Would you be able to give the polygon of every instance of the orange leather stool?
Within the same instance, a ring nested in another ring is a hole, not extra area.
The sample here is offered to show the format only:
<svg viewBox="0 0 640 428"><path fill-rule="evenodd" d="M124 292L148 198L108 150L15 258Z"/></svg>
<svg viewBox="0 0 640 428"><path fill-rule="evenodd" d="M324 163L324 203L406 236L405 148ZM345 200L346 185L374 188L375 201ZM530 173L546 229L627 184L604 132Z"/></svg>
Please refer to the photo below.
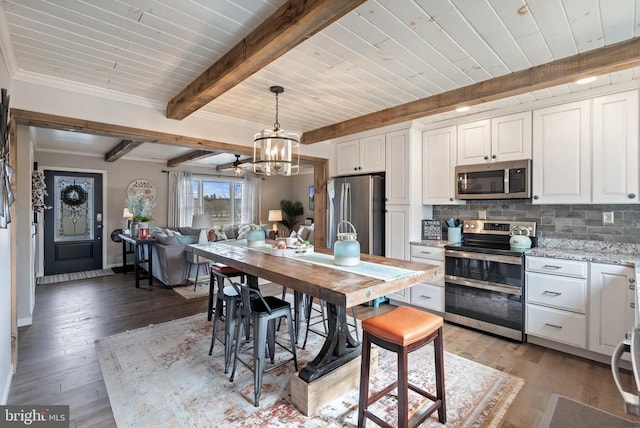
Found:
<svg viewBox="0 0 640 428"><path fill-rule="evenodd" d="M368 410L369 406L385 396L397 386L398 392L398 427L403 428L409 426L408 403L408 393L409 389L433 401L432 405L411 419L411 426L417 426L429 417L437 409L439 423L446 423L445 391L444 387L443 344L442 332L443 318L427 312L408 307L399 307L391 311L362 321L363 336L358 421L358 427L363 427L367 417L382 427L392 427ZM396 381L379 392L369 398L370 352L372 343L398 354L398 375ZM434 342L436 392L436 396L408 382L408 354L426 345L432 341Z"/></svg>
<svg viewBox="0 0 640 428"><path fill-rule="evenodd" d="M218 298L214 291L215 280L218 280L219 287L223 287L223 279L219 275L225 276L229 278L239 276L242 283L245 281L245 274L241 271L218 262L214 262L212 261L210 265L210 278L208 302L208 308L207 315L208 321L211 321L214 307L214 297Z"/></svg>

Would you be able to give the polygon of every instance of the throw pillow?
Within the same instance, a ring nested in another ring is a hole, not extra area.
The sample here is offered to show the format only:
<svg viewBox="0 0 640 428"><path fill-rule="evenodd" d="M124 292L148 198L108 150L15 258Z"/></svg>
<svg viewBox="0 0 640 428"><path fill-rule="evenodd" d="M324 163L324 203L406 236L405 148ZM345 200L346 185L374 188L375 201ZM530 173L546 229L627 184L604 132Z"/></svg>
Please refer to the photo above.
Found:
<svg viewBox="0 0 640 428"><path fill-rule="evenodd" d="M251 225L249 224L245 225L243 225L239 228L238 233L238 238L236 239L246 239L247 235L247 234L251 229Z"/></svg>
<svg viewBox="0 0 640 428"><path fill-rule="evenodd" d="M177 241L179 244L184 245L194 244L198 243L198 237L189 235L177 235L177 233L174 237Z"/></svg>
<svg viewBox="0 0 640 428"><path fill-rule="evenodd" d="M228 239L224 231L222 226L218 226L220 227L216 227L213 229L215 234L216 241L225 240L227 240Z"/></svg>

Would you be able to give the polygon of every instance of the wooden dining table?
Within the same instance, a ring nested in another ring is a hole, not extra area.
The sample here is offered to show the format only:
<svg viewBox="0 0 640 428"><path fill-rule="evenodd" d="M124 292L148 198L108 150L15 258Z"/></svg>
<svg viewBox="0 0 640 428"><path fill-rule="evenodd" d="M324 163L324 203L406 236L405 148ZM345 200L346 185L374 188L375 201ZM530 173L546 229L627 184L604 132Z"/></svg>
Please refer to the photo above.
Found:
<svg viewBox="0 0 640 428"><path fill-rule="evenodd" d="M442 270L438 266L372 255L361 254L361 269L373 271L387 268L405 270L407 275L390 279L382 279L373 275L356 273L335 267L305 261L305 257L280 257L235 243L215 242L188 245L187 250L201 256L237 269L245 273L251 286L258 287L258 278L262 278L296 291L324 301L328 308L328 334L322 347L317 356L302 369L299 374L300 378L307 382L311 382L328 373L360 355L361 345L350 333L347 322L347 309L407 288L419 283L430 281L443 275ZM323 254L331 254L330 250L315 250Z"/></svg>

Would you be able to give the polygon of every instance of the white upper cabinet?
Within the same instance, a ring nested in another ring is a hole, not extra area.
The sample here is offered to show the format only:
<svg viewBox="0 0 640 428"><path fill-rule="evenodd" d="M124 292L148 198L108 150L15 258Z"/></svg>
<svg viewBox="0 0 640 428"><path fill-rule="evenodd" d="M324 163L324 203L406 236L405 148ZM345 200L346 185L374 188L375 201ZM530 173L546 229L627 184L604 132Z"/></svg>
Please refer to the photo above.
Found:
<svg viewBox="0 0 640 428"><path fill-rule="evenodd" d="M527 159L531 159L532 155L532 124L531 111L498 117L491 120L491 161L509 161Z"/></svg>
<svg viewBox="0 0 640 428"><path fill-rule="evenodd" d="M638 153L638 91L630 91L537 110L533 111L533 174L532 185L533 203L555 203L559 204L582 203L637 203L640 184Z"/></svg>
<svg viewBox="0 0 640 428"><path fill-rule="evenodd" d="M458 155L457 160L457 165L478 164L492 162L531 159L532 151L532 130L531 111L458 125L457 132Z"/></svg>
<svg viewBox="0 0 640 428"><path fill-rule="evenodd" d="M544 204L590 203L591 198L590 175L591 162L590 151L590 101L588 100L540 109L533 111L533 142L532 187L533 203Z"/></svg>
<svg viewBox="0 0 640 428"><path fill-rule="evenodd" d="M412 159L410 135L409 129L400 131L392 132L386 134L386 160L385 197L387 204L407 204L411 203L411 188L417 184L411 185L411 173L416 171L411 170ZM413 156L417 155L413 152Z"/></svg>
<svg viewBox="0 0 640 428"><path fill-rule="evenodd" d="M636 91L632 91L595 98L593 102L593 148L592 203L638 203L639 177L638 166L638 95Z"/></svg>
<svg viewBox="0 0 640 428"><path fill-rule="evenodd" d="M422 203L426 205L435 205L458 204L465 202L454 198L455 192L455 172L457 143L457 126L450 126L450 127L432 130L423 132L422 145Z"/></svg>
<svg viewBox="0 0 640 428"><path fill-rule="evenodd" d="M375 172L385 172L385 135L381 134L373 136L337 144L336 147L336 175L342 175L364 174Z"/></svg>
<svg viewBox="0 0 640 428"><path fill-rule="evenodd" d="M490 153L491 151L491 123L489 119L463 124L457 126L457 153L458 151L457 162L458 165L477 164L491 161Z"/></svg>

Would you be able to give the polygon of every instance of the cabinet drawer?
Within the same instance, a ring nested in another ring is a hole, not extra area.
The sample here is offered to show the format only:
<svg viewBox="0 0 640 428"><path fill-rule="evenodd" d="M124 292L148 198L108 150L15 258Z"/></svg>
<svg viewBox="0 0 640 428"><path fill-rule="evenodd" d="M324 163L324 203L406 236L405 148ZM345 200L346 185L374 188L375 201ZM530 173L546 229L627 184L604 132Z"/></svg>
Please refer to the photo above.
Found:
<svg viewBox="0 0 640 428"><path fill-rule="evenodd" d="M437 260L433 259L424 259L413 257L411 257L411 261L419 263L423 263L438 266L438 273L442 275L437 279L428 282L432 284L444 287L445 280L444 279L444 261Z"/></svg>
<svg viewBox="0 0 640 428"><path fill-rule="evenodd" d="M412 258L421 259L429 259L445 261L445 249L443 248L415 245L411 245L410 254ZM423 260L414 260L417 262L421 262Z"/></svg>
<svg viewBox="0 0 640 428"><path fill-rule="evenodd" d="M587 278L587 263L577 261L545 258L526 256L526 270L552 274L570 276L582 278Z"/></svg>
<svg viewBox="0 0 640 428"><path fill-rule="evenodd" d="M587 298L587 283L585 279L548 275L532 272L526 272L526 303L536 303L581 313L586 313Z"/></svg>
<svg viewBox="0 0 640 428"><path fill-rule="evenodd" d="M586 315L578 314L531 304L526 304L526 333L532 335L582 348L586 348Z"/></svg>
<svg viewBox="0 0 640 428"><path fill-rule="evenodd" d="M426 283L415 285L410 290L410 303L413 305L440 312L444 312L444 287Z"/></svg>

